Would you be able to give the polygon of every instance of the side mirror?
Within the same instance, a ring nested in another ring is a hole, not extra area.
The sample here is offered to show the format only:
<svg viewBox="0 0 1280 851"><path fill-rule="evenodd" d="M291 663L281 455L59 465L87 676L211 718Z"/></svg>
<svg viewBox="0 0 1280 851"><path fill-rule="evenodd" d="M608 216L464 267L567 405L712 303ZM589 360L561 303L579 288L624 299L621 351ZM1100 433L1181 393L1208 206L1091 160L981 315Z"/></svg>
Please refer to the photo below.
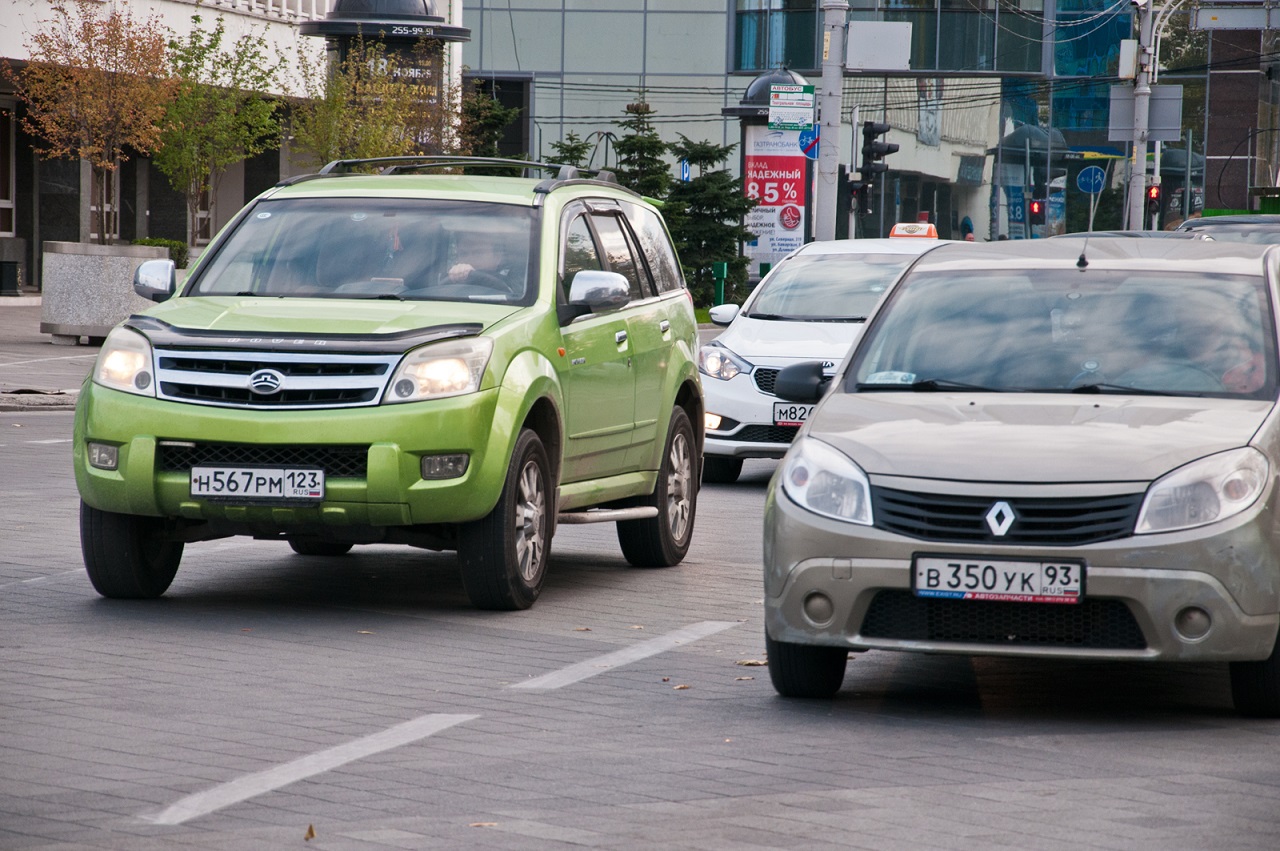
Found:
<svg viewBox="0 0 1280 851"><path fill-rule="evenodd" d="M720 304L709 309L709 316L713 324L720 326L728 326L736 317L740 310L739 305L733 304Z"/></svg>
<svg viewBox="0 0 1280 851"><path fill-rule="evenodd" d="M774 392L778 397L790 402L811 403L819 401L826 392L833 377L824 374L823 364L819 360L792 365L784 368L777 374L774 385Z"/></svg>
<svg viewBox="0 0 1280 851"><path fill-rule="evenodd" d="M133 287L136 294L155 302L163 302L170 298L176 290L176 267L172 260L164 259L145 260L135 271Z"/></svg>
<svg viewBox="0 0 1280 851"><path fill-rule="evenodd" d="M585 307L594 312L601 312L620 308L631 302L630 287L626 279L619 273L593 270L584 270L576 273L572 280L568 297L569 305L576 307Z"/></svg>

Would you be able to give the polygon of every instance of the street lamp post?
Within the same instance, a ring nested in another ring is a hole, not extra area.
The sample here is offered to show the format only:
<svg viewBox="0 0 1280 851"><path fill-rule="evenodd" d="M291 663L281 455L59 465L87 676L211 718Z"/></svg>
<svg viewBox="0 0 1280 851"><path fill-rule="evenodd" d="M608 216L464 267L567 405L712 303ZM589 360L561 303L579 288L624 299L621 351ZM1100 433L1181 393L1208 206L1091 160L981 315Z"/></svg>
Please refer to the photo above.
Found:
<svg viewBox="0 0 1280 851"><path fill-rule="evenodd" d="M814 236L816 240L831 240L835 239L839 172L839 160L842 143L840 134L843 105L843 91L845 42L849 4L843 0L824 0L822 7L824 13L823 34L822 92L820 104L821 127L813 210L814 214Z"/></svg>
<svg viewBox="0 0 1280 851"><path fill-rule="evenodd" d="M1146 201L1146 154L1149 131L1149 111L1151 91L1152 44L1153 24L1151 10L1152 0L1133 0L1139 16L1138 65L1136 70L1134 95L1133 157L1130 173L1126 227L1135 230L1147 230L1145 213Z"/></svg>

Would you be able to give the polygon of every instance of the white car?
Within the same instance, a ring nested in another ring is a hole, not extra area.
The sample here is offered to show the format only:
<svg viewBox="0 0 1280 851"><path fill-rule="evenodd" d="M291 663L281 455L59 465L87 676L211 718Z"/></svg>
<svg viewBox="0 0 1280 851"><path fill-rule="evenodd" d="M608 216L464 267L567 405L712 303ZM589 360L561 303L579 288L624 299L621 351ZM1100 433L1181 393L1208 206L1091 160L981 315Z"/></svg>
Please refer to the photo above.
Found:
<svg viewBox="0 0 1280 851"><path fill-rule="evenodd" d="M744 458L782 458L813 405L784 402L773 394L773 382L779 370L792 364L820 359L832 374L862 329L866 316L888 288L918 256L945 242L937 238L900 238L817 241L797 249L778 263L740 307L727 303L711 309L711 321L728 328L713 341L701 347L699 355L706 405L703 481L728 484L738 478Z"/></svg>

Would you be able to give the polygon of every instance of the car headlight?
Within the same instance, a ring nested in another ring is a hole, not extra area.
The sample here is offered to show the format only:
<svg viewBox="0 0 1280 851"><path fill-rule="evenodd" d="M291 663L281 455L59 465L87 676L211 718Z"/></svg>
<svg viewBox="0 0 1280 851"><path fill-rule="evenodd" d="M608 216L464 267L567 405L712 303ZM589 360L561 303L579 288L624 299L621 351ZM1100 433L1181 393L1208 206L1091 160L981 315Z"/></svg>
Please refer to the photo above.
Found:
<svg viewBox="0 0 1280 851"><path fill-rule="evenodd" d="M871 525L873 521L868 480L864 472L848 457L831 446L811 438L802 438L795 443L783 461L780 479L783 489L798 505L812 512L839 520L864 525Z"/></svg>
<svg viewBox="0 0 1280 851"><path fill-rule="evenodd" d="M410 352L404 357L392 378L384 400L389 403L412 402L461 395L478 391L494 345L491 339L480 337L427 345Z"/></svg>
<svg viewBox="0 0 1280 851"><path fill-rule="evenodd" d="M152 346L143 335L129 328L118 327L110 331L100 351L93 370L93 381L106 387L134 394L155 397L155 387Z"/></svg>
<svg viewBox="0 0 1280 851"><path fill-rule="evenodd" d="M1262 493L1269 476L1269 464L1264 455L1253 447L1243 447L1200 459L1175 470L1157 480L1150 487L1141 509L1135 531L1137 535L1198 527L1234 516L1252 505Z"/></svg>
<svg viewBox="0 0 1280 851"><path fill-rule="evenodd" d="M748 373L753 369L752 365L735 354L723 345L714 342L703 346L699 349L698 362L700 371L709 376L723 380L729 380L742 373Z"/></svg>

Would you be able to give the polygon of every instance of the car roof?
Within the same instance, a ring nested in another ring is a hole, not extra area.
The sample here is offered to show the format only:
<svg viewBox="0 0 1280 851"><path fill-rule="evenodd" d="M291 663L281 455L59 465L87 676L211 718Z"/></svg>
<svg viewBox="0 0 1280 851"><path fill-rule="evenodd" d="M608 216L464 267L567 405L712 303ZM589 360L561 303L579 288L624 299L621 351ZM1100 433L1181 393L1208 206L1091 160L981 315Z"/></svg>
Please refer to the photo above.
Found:
<svg viewBox="0 0 1280 851"><path fill-rule="evenodd" d="M1271 225L1280 228L1280 214L1234 214L1232 215L1197 217L1186 220L1179 226L1179 230L1188 230L1218 226L1249 225Z"/></svg>
<svg viewBox="0 0 1280 851"><path fill-rule="evenodd" d="M796 250L791 256L879 254L892 254L915 255L924 253L943 244L959 242L950 240L911 238L873 238L818 241L809 243Z"/></svg>
<svg viewBox="0 0 1280 851"><path fill-rule="evenodd" d="M1086 258L1086 268L1119 269L1185 270L1194 269L1207 273L1258 275L1264 271L1263 261L1269 252L1280 249L1268 245L1231 242L1173 239L1104 238L1095 240L1022 240L979 243L958 247L954 244L943 245L921 258L913 268L917 271L936 269L965 270L998 269L1049 269L1069 266L1078 268L1080 257Z"/></svg>

